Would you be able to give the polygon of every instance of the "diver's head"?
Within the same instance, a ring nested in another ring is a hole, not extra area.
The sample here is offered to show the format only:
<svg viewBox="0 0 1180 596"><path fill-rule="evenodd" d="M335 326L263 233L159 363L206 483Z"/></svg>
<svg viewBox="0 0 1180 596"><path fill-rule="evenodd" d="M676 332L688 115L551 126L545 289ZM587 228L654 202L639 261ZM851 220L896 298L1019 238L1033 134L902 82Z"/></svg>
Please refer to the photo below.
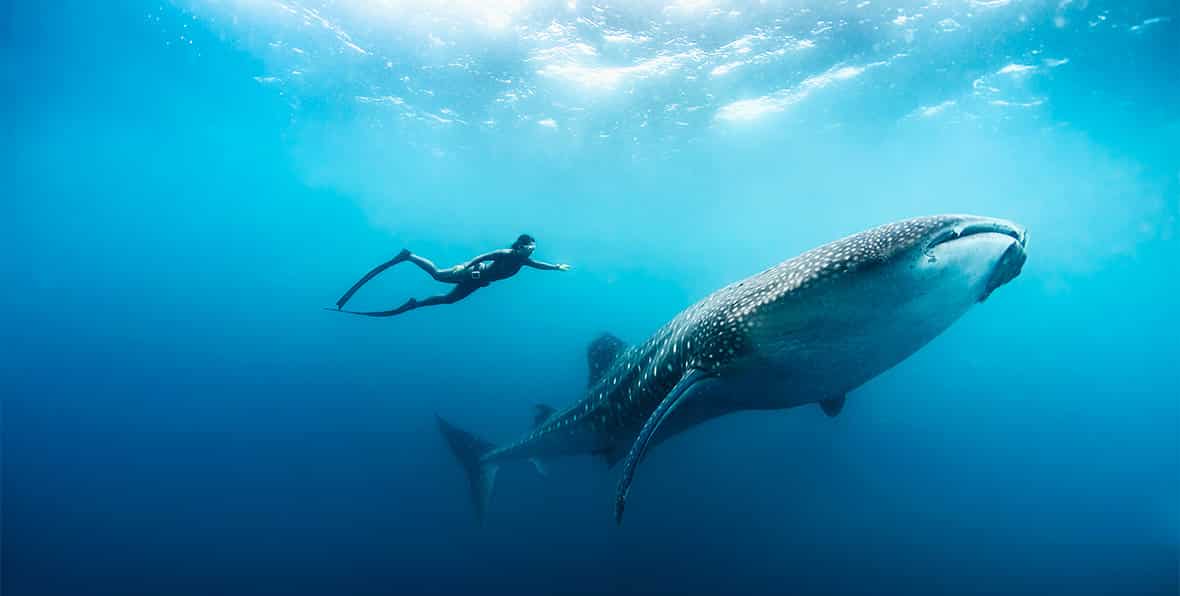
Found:
<svg viewBox="0 0 1180 596"><path fill-rule="evenodd" d="M530 256L534 251L536 246L536 242L534 238L527 234L521 234L511 246L513 251L523 256Z"/></svg>

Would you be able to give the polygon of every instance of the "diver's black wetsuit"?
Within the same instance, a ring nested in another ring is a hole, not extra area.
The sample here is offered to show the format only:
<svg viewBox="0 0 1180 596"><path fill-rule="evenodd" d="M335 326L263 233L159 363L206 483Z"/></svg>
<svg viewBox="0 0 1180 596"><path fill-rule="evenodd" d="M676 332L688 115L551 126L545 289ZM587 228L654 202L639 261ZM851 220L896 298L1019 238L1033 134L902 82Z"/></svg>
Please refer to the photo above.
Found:
<svg viewBox="0 0 1180 596"><path fill-rule="evenodd" d="M419 307L453 303L466 297L475 291L492 283L513 276L524 266L545 270L566 270L568 266L535 261L531 257L531 244L526 249L516 248L502 249L483 254L465 263L441 270L432 262L407 250L401 251L394 259L375 268L354 285L336 304L337 310L341 310L343 306L361 286L386 269L403 261L411 261L438 282L457 284L450 292L420 300L412 298L396 309L370 312L342 311L352 314L376 317L385 317L397 315Z"/></svg>

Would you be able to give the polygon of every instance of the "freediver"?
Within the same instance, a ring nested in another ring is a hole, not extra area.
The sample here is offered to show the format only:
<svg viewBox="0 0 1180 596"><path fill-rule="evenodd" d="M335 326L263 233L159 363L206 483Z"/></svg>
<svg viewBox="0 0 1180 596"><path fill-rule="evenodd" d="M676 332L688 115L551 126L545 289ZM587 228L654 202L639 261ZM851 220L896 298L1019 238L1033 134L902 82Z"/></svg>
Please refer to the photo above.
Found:
<svg viewBox="0 0 1180 596"><path fill-rule="evenodd" d="M391 260L376 267L359 280L336 302L336 310L352 314L376 317L386 317L398 315L417 308L442 304L451 304L468 296L477 290L490 284L513 276L525 266L543 270L569 271L570 266L566 264L551 264L534 260L530 258L536 247L535 239L527 234L522 234L506 249L501 249L482 254L466 262L447 269L440 269L431 261L404 248ZM360 288L374 277L389 268L404 261L412 262L437 281L456 285L450 292L419 300L411 298L394 310L366 312L342 310L344 306Z"/></svg>

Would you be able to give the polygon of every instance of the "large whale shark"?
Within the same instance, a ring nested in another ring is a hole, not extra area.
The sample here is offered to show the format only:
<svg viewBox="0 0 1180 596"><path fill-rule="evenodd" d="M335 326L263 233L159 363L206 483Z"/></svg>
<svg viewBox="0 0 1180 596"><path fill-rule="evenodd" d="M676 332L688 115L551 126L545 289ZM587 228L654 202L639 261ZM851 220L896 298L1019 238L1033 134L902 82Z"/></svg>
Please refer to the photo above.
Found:
<svg viewBox="0 0 1180 596"><path fill-rule="evenodd" d="M845 394L892 367L936 337L975 304L1018 275L1026 259L1026 230L1011 221L968 215L940 215L905 220L872 229L823 245L716 291L677 315L641 344L628 347L613 335L603 334L588 349L589 381L584 398L560 411L539 404L533 429L515 442L497 447L438 418L441 432L467 474L477 518L482 521L499 466L510 460L531 460L541 471L545 457L594 453L609 463L624 462L615 502L615 521L620 522L635 470L653 445L708 419L743 410L777 410L818 402L827 415L835 416L844 408Z"/></svg>

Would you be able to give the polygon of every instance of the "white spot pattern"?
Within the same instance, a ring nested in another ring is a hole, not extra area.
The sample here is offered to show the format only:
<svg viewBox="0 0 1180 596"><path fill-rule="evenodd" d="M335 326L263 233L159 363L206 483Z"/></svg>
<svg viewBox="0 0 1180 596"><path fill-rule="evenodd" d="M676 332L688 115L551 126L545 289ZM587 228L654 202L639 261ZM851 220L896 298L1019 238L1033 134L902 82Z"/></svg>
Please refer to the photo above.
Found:
<svg viewBox="0 0 1180 596"><path fill-rule="evenodd" d="M930 239L935 233L962 222L959 216L929 216L884 225L826 244L716 291L680 313L642 344L623 349L606 370L601 371L600 381L590 386L584 399L553 416L518 441L487 454L486 459L502 459L535 447L538 442L564 439L584 430L595 434L603 444L610 445L622 438L633 436L685 372L691 369L714 371L750 352L749 333L761 324L756 314L795 292L824 284L883 262Z"/></svg>

